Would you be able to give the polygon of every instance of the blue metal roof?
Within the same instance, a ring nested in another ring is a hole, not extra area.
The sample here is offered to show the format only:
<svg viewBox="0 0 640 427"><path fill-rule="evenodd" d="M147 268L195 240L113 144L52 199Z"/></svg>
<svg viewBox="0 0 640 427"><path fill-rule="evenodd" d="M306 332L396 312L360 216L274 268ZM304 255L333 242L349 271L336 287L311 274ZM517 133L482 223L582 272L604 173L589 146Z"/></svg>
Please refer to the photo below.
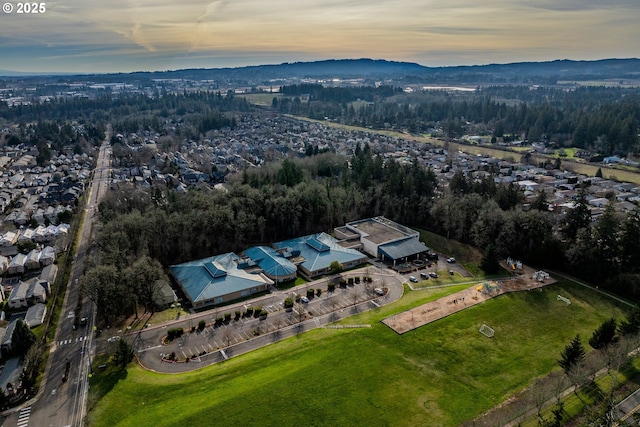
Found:
<svg viewBox="0 0 640 427"><path fill-rule="evenodd" d="M270 281L261 275L249 273L239 268L236 261L240 259L234 252L171 266L170 270L175 278L181 285L188 297L195 303L208 300L244 290L249 290L254 287L270 283Z"/></svg>
<svg viewBox="0 0 640 427"><path fill-rule="evenodd" d="M245 250L245 254L257 263L260 268L270 277L275 278L288 278L297 272L297 267L287 259L282 256L272 248L264 246L256 246Z"/></svg>
<svg viewBox="0 0 640 427"><path fill-rule="evenodd" d="M311 272L322 270L328 268L333 261L337 261L343 264L359 260L365 260L367 257L359 251L342 247L334 238L325 233L319 233L276 243L273 245L277 248L283 248L288 247L294 250L300 251L300 256L306 260L301 264L304 268Z"/></svg>

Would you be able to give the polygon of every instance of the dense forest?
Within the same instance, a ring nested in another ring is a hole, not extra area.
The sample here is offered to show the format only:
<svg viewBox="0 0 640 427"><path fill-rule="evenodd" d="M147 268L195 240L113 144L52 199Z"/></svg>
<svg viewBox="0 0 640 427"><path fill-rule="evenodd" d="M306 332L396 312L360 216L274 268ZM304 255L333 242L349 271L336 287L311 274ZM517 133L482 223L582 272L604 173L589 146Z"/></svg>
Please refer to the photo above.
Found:
<svg viewBox="0 0 640 427"><path fill-rule="evenodd" d="M569 90L557 88L515 86L478 88L473 94L452 94L444 91L416 94L403 94L386 86L374 87L346 88L321 87L309 84L284 87L280 90L288 97L274 98L273 105L280 112L301 115L316 119L328 119L347 124L382 129L391 128L420 133L441 129L445 136L454 138L480 130L497 137L523 138L531 142L539 141L552 142L561 147L570 146L592 150L604 155L638 153L638 135L640 127L640 90L634 89L591 87Z"/></svg>
<svg viewBox="0 0 640 427"><path fill-rule="evenodd" d="M107 122L112 124L114 129L123 132L136 132L152 130L159 132L171 131L179 137L193 139L198 139L208 131L236 125L236 113L250 110L251 106L243 97L236 97L231 93L225 94L209 92L184 93L180 94L163 93L156 96L129 94L112 95L108 92L93 99L86 98L58 99L54 98L47 102L9 107L0 101L0 115L6 122L19 124L17 133L11 134L9 144L32 143L36 145L38 141L52 142L56 147L75 142L85 134L90 140L98 143L103 140Z"/></svg>

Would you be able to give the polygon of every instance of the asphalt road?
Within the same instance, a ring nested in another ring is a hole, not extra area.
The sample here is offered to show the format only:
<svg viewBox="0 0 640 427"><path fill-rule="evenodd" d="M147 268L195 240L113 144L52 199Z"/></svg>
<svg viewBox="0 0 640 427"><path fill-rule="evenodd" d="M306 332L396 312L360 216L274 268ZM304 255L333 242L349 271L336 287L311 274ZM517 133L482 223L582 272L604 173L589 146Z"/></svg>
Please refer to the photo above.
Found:
<svg viewBox="0 0 640 427"><path fill-rule="evenodd" d="M367 287L362 283L337 289L332 293L325 292L306 303L296 303L291 311L284 310L283 301L294 294L306 295L306 288L326 289L327 278L284 291L278 291L255 300L245 302L188 316L170 323L148 328L138 332L127 334L124 338L132 343L139 361L145 368L159 372L170 373L183 372L200 368L259 348L314 328L321 327L341 319L394 302L403 296L403 277L390 270L369 267L360 271L351 271L344 277L364 275L366 269L373 279L373 283ZM235 310L243 310L248 306L261 306L269 312L266 319L262 320L253 317L234 320L220 326L213 326L215 318L226 313L234 314ZM186 330L185 334L168 345L163 345L162 340L167 334L167 329L181 327ZM182 360L193 355L199 356L187 363L171 363L162 361L162 356L173 352ZM190 333L191 328L198 325L201 320L205 320L207 326L203 331ZM385 289L385 295L379 296L372 290L377 287Z"/></svg>
<svg viewBox="0 0 640 427"><path fill-rule="evenodd" d="M109 130L107 136L100 149L96 168L90 185L87 189L88 202L84 211L84 218L77 242L77 250L54 340L51 345L49 357L44 377L37 396L21 406L10 411L2 427L18 426L23 427L31 426L44 427L73 427L82 426L86 408L86 400L88 388L88 375L91 368L90 364L95 308L91 302L85 297L79 305L81 295L78 280L83 273L86 257L91 246L90 244L93 220L99 201L107 191L109 184L110 163ZM67 381L62 380L68 362L70 367ZM80 324L80 318L86 318L86 324Z"/></svg>

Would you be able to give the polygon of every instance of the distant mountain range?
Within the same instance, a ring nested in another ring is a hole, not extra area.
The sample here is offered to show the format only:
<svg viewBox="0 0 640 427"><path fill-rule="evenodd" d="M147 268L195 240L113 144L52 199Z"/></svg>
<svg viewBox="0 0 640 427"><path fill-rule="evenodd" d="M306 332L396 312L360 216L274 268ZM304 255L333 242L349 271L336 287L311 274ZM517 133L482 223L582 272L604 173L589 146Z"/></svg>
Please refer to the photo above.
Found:
<svg viewBox="0 0 640 427"><path fill-rule="evenodd" d="M506 83L551 83L555 80L622 79L640 79L640 59L609 59L590 61L559 60L544 62L524 62L518 63L444 67L428 67L414 63L367 59L348 59L307 62L284 63L277 65L248 66L235 68L189 69L169 71L85 75L76 77L97 82L118 81L137 81L153 79L180 79L203 80L209 79L262 84L292 78L338 78L391 79L397 81L431 82ZM63 80L72 76L63 76L59 73L52 76ZM23 78L29 78L33 73L23 73Z"/></svg>

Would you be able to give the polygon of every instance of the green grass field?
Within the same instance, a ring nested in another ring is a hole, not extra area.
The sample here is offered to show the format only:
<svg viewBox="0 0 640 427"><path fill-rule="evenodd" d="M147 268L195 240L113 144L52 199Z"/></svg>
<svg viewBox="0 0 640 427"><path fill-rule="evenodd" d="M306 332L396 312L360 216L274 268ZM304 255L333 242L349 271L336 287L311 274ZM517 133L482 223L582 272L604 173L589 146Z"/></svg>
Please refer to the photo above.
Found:
<svg viewBox="0 0 640 427"><path fill-rule="evenodd" d="M560 352L573 336L580 334L586 340L600 323L609 316L624 317L620 307L591 290L566 282L538 291L505 295L400 336L378 321L390 315L459 290L459 286L433 290L411 292L394 304L347 319L347 323L370 323L373 327L361 329L317 329L212 367L181 375L158 375L132 365L124 376L109 370L96 372L91 381L91 401L96 403L89 415L90 426L193 426L228 425L297 426L353 425L394 426L422 425L455 426L488 410L531 383L534 379L556 368ZM496 336L490 340L477 331L483 322L495 329ZM558 293L573 300L568 306L555 300Z"/></svg>

